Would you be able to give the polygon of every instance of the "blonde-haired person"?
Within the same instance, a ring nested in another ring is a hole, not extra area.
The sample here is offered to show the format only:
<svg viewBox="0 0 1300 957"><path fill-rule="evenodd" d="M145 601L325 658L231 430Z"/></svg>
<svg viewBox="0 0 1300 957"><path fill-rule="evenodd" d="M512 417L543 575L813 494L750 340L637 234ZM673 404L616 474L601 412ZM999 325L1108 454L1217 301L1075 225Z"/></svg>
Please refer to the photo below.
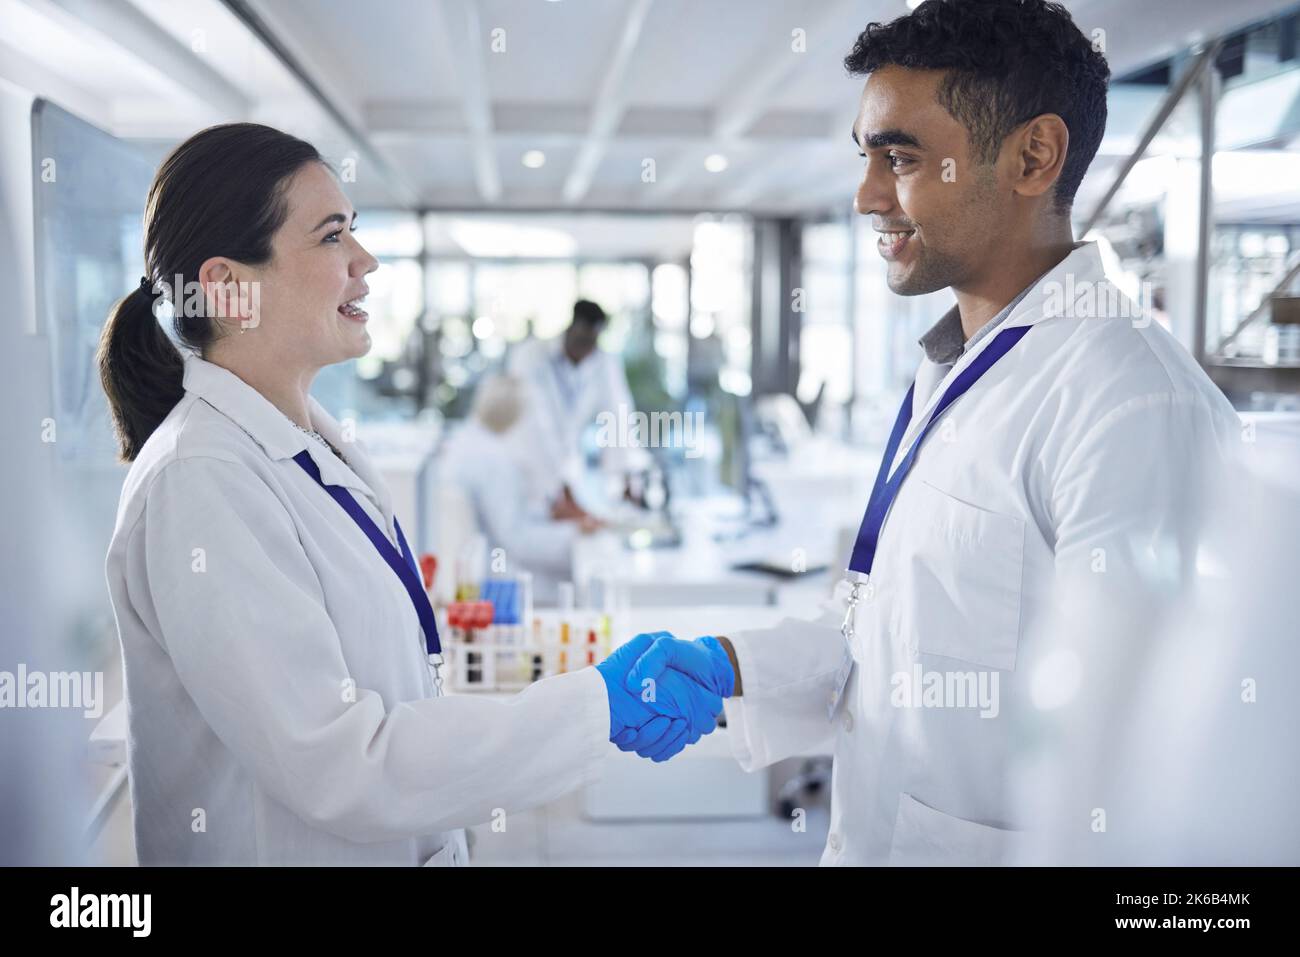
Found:
<svg viewBox="0 0 1300 957"><path fill-rule="evenodd" d="M554 599L559 582L572 577L572 548L579 535L596 530L601 522L586 513L571 519L556 517L556 512L531 493L531 484L511 442L520 428L528 428L524 413L526 391L523 383L512 375L494 375L482 380L476 390L469 417L450 437L442 455L444 478L460 486L472 503L478 530L485 536L489 549L502 548L513 564L532 573L537 597L544 602Z"/></svg>
<svg viewBox="0 0 1300 957"><path fill-rule="evenodd" d="M441 695L425 655L439 650L436 624L384 485L359 442L352 442L308 391L318 370L367 352L366 276L378 266L353 233L354 209L313 146L265 125L231 124L203 130L179 146L161 165L148 196L144 235L146 276L115 308L101 337L98 365L128 470L105 568L123 652L136 848L140 864L458 864L467 858L462 826L547 801L594 777L613 737L625 748L660 760L712 728L721 700L681 677L651 705L622 690L631 656L649 643L639 635L599 666L541 681L508 701ZM155 314L160 290L172 301L176 347Z"/></svg>

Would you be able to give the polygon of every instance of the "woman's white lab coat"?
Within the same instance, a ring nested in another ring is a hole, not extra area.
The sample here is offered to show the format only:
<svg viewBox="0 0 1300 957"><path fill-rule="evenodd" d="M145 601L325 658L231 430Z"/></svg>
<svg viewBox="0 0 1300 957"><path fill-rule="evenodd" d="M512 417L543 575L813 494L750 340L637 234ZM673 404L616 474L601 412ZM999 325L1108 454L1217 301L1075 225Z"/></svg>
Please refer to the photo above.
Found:
<svg viewBox="0 0 1300 957"><path fill-rule="evenodd" d="M184 397L145 445L126 478L107 562L107 575L122 645L129 732L129 768L140 864L459 864L466 860L463 826L543 803L593 778L608 749L609 715L604 684L593 668L544 680L509 700L435 696L416 613L398 578L344 510L291 457L306 447L327 483L344 485L391 540L396 540L388 494L359 441L344 442L337 422L312 400L311 423L342 451L351 467L293 426L271 403L229 371L191 355L185 362Z"/></svg>
<svg viewBox="0 0 1300 957"><path fill-rule="evenodd" d="M922 446L884 524L869 581L861 589L852 642L840 637L850 586L841 582L820 618L732 636L743 681L743 696L726 702L730 738L741 764L750 770L798 753L833 752L832 812L824 864L996 864L1019 855L1024 822L1015 819L1008 778L1018 729L1031 708L1024 662L1047 645L1055 578L1087 575L1116 589L1139 590L1150 600L1171 593L1193 570L1200 507L1189 471L1218 468L1241 440L1240 422L1231 406L1180 344L1139 312L1106 279L1096 244L1081 244L1022 299L1000 327L1034 326L1022 340L944 413ZM924 359L917 375L913 417L897 454L901 460L948 384L996 337L994 331L947 369ZM931 674L977 694L982 679L990 707L955 707L961 698L921 695ZM846 652L854 664L834 716L828 714Z"/></svg>

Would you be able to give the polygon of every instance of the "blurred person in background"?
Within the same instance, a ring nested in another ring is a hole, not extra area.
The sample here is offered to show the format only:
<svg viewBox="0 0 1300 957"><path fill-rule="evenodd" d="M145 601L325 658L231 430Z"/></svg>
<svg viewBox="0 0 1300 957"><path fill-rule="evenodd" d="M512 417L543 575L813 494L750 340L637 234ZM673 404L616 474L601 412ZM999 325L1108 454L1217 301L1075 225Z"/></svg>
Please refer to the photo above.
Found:
<svg viewBox="0 0 1300 957"><path fill-rule="evenodd" d="M527 467L533 491L553 503L557 518L581 520L588 516L575 493L581 485L584 468L582 444L584 433L603 412L623 420L636 410L621 357L598 348L598 338L607 326L607 314L597 303L581 299L574 304L572 321L562 335L550 340L530 339L520 344L510 355L509 370L522 381L526 390L526 412L511 438L523 464ZM601 449L601 468L606 474L623 475L644 466L647 457L639 447L610 447Z"/></svg>
<svg viewBox="0 0 1300 957"><path fill-rule="evenodd" d="M527 475L511 447L509 436L524 415L526 394L521 381L508 375L485 378L476 390L469 419L450 436L442 457L445 463L444 477L460 486L471 501L479 532L486 538L489 552L500 547L510 565L533 574L535 594L539 601L550 602L556 598L558 582L572 578L572 546L578 535L599 529L600 521L579 509L566 507L562 502L549 504L531 494Z"/></svg>

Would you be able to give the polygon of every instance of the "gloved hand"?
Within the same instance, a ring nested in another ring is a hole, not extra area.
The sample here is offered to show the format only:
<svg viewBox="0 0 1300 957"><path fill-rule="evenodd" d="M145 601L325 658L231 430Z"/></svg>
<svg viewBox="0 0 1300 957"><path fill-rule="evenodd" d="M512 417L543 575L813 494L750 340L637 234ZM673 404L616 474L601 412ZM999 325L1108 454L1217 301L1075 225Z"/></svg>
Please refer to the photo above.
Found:
<svg viewBox="0 0 1300 957"><path fill-rule="evenodd" d="M650 636L639 635L630 646L646 649L625 678L625 686L630 693L640 689L642 700L665 713L680 713L680 706L674 701L681 681L675 671L687 674L697 683L719 696L718 700L708 699L709 716L693 722L686 731L684 740L650 745L650 751L660 747L664 755L657 760L665 760L714 729L722 697L730 697L734 691L735 675L727 653L715 637L705 637L693 642L681 641L665 631ZM619 748L644 753L646 737L658 730L652 723L639 731L629 728L611 738ZM649 647L645 648L646 637L653 639ZM663 704L655 702L662 694Z"/></svg>
<svg viewBox="0 0 1300 957"><path fill-rule="evenodd" d="M721 698L731 697L734 692L735 674L726 651L715 637L704 637L691 641L678 639L668 633L658 633L650 645L628 671L625 682L626 690L635 691L647 687L647 682L662 682L669 669L684 673Z"/></svg>
<svg viewBox="0 0 1300 957"><path fill-rule="evenodd" d="M721 698L680 673L658 676L644 688L628 689L625 684L629 667L665 633L638 635L596 666L606 683L611 713L610 740L623 750L630 750L656 761L666 760L716 727L716 715L722 710Z"/></svg>

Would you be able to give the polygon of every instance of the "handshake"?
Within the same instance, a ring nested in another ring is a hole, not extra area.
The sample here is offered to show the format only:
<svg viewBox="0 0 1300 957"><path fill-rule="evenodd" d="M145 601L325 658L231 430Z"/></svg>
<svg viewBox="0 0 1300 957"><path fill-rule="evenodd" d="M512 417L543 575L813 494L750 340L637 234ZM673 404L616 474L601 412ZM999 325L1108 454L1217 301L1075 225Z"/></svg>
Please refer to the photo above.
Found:
<svg viewBox="0 0 1300 957"><path fill-rule="evenodd" d="M732 696L736 678L728 654L716 638L706 637L691 641L680 640L665 632L638 635L596 666L606 684L610 709L610 740L623 751L633 751L658 763L666 760L714 729L724 698Z"/></svg>

